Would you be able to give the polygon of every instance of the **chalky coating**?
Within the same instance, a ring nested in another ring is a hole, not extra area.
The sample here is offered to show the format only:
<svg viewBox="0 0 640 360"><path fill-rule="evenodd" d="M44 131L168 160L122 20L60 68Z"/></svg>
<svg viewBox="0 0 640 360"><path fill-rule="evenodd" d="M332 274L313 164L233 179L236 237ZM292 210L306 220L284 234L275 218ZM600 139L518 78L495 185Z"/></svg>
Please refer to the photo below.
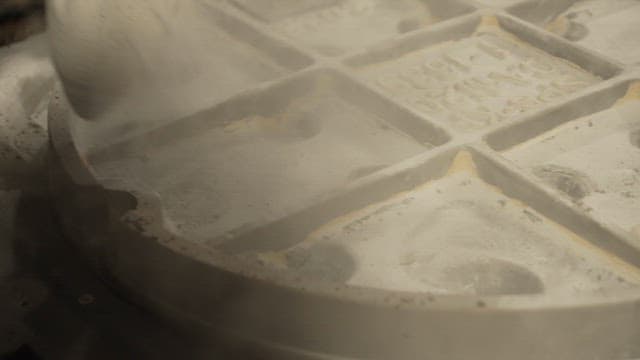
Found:
<svg viewBox="0 0 640 360"><path fill-rule="evenodd" d="M58 91L49 116L58 172L53 178L63 190L79 194L71 200L57 196L58 206L77 242L97 257L112 281L151 309L183 319L196 319L222 333L253 340L277 354L306 359L360 358L547 359L550 347L563 359L622 358L639 355L640 258L638 208L639 129L638 70L631 61L574 43L576 31L561 34L546 26L578 1L539 7L533 20L520 11L538 4L531 1L456 1L446 10L436 1L403 0L394 3L372 0L265 1L213 0L205 8L214 21L212 39L221 28L231 49L220 56L228 63L252 70L246 73L227 72L207 102L166 103L141 115L163 113L159 121L108 118L93 124L70 113L68 100ZM248 64L235 64L234 56L247 55ZM106 212L109 221L87 221Z"/></svg>

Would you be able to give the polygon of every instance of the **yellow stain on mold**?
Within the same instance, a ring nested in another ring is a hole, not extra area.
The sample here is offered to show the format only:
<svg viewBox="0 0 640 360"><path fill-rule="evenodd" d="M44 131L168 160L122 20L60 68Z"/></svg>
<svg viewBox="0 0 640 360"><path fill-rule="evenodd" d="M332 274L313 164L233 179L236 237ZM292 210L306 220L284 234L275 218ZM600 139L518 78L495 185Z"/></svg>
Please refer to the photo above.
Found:
<svg viewBox="0 0 640 360"><path fill-rule="evenodd" d="M447 171L447 177L458 173L465 172L476 177L478 176L477 167L475 163L471 154L465 150L461 150L455 157L451 165Z"/></svg>
<svg viewBox="0 0 640 360"><path fill-rule="evenodd" d="M475 34L487 32L505 32L500 25L499 21L497 17L492 15L484 15L481 19L475 31Z"/></svg>
<svg viewBox="0 0 640 360"><path fill-rule="evenodd" d="M568 19L564 16L559 16L554 20L546 24L545 29L551 32L560 36L564 36L567 32L569 28L570 23Z"/></svg>
<svg viewBox="0 0 640 360"><path fill-rule="evenodd" d="M472 177L479 177L476 166L471 153L465 150L461 150L456 155L452 161L444 176L431 180L425 182L408 190L401 191L383 200L381 200L357 210L352 211L329 221L312 231L306 238L303 243L318 237L329 229L342 226L363 217L379 208L385 204L390 204L395 202L399 202L406 198L411 193L430 187L434 182L442 179L442 178L464 173ZM488 184L487 184L493 191L502 192L498 189Z"/></svg>
<svg viewBox="0 0 640 360"><path fill-rule="evenodd" d="M620 106L632 101L640 101L640 81L635 81L629 85L628 89L625 95L617 101L614 105L615 106Z"/></svg>
<svg viewBox="0 0 640 360"><path fill-rule="evenodd" d="M481 18L481 21L478 27L500 27L499 21L496 16L490 15L486 15Z"/></svg>
<svg viewBox="0 0 640 360"><path fill-rule="evenodd" d="M587 254L604 262L608 268L614 269L618 273L634 283L640 284L640 269L615 254L605 250L567 227L537 211L524 202L505 194L502 189L485 181L480 177L472 155L469 151L463 150L456 154L444 176L424 183L410 190L400 192L386 199L367 206L331 220L310 233L298 246L315 242L332 229L338 228L374 212L382 206L400 201L405 198L411 193L432 186L434 182L447 177L463 175L479 180L488 190L506 197L509 205L536 214L546 226L555 227L566 239L578 244L578 248L583 250ZM278 267L286 266L286 258L281 252L261 255L262 261ZM634 234L640 238L640 225L634 229Z"/></svg>
<svg viewBox="0 0 640 360"><path fill-rule="evenodd" d="M503 38L512 41L515 45L520 46L525 46L532 47L525 41L524 41L514 34L504 29L501 25L499 20L496 16L490 15L482 16L480 22L474 31L473 36L477 36L489 33Z"/></svg>

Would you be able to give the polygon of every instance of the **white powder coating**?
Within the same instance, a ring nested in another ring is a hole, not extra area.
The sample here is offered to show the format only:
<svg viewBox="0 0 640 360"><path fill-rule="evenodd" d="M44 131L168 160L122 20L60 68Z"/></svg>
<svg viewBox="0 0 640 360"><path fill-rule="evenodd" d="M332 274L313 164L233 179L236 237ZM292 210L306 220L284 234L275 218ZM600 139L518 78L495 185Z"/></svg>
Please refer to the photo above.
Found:
<svg viewBox="0 0 640 360"><path fill-rule="evenodd" d="M159 194L168 217L179 233L191 239L202 241L218 238L227 232L280 219L315 203L354 180L425 150L430 146L421 144L393 128L387 121L341 98L334 87L322 91L313 92L287 100L288 105L271 114L257 112L242 118L235 118L226 123L189 133L158 132L150 137L164 139L125 153L114 159L94 160L95 170L100 178L124 183L129 187L136 187ZM205 119L213 114L198 115Z"/></svg>
<svg viewBox="0 0 640 360"><path fill-rule="evenodd" d="M318 229L303 242L281 253L265 253L260 256L265 263L325 279L341 279L348 284L391 290L420 291L438 294L492 295L525 294L544 294L549 296L612 295L621 289L637 286L640 279L638 271L603 252L592 247L584 240L525 205L502 195L499 190L487 185L468 168L392 198L337 219Z"/></svg>
<svg viewBox="0 0 640 360"><path fill-rule="evenodd" d="M640 38L638 34L640 30L640 2L636 0L590 0L588 1L578 1L547 25L548 29L573 41L627 64L640 64Z"/></svg>
<svg viewBox="0 0 640 360"><path fill-rule="evenodd" d="M568 62L525 43L493 24L479 28L477 33L472 36L411 52L393 60L357 69L362 77L389 96L394 98L434 120L443 122L460 131L471 132L513 119L521 114L544 106L600 81L601 79Z"/></svg>
<svg viewBox="0 0 640 360"><path fill-rule="evenodd" d="M255 352L274 358L301 357L410 359L535 359L549 357L552 352L562 359L624 359L636 351L640 276L638 268L623 262L615 254L637 266L639 254L627 238L562 200L560 194L542 190L542 179L558 179L556 183L571 196L581 197L604 188L599 179L558 165L533 167L541 179L526 176L494 150L516 140L501 137L494 149L481 142L506 130L519 140L561 122L558 114L575 113L573 106L596 99L599 105L618 94L629 73L615 78L623 70L500 11L493 17L482 11L430 29L389 39L367 51L354 45L355 57L330 59L318 55L314 64L292 66L272 28L294 18L324 26L345 17L344 7L350 1L317 0L318 8L293 0L234 0L247 6L257 4L269 11L269 3L289 4L292 12L267 12L260 22L237 9L221 3L219 9L203 15L212 23L200 29L205 36L222 45L219 63L210 58L215 77L197 98L211 97L211 111L185 117L174 109L166 93L150 94L158 108L148 109L172 121L109 149L79 149L79 157L67 143L95 124L67 118L63 95L52 106L52 143L56 149L53 178L63 191L54 192L67 227L84 248L96 244L96 229L106 229L92 258L105 265L114 285L124 285L133 299L150 299L154 310L170 309L188 324L193 318L213 332L206 339L229 334L232 341L238 335L278 348ZM74 171L90 165L99 183L110 189L140 189L159 195L160 203L138 196L137 208L121 191L79 191L66 175L85 175ZM369 82L377 87L378 74L357 66L386 58L389 71L415 86L393 85L386 94L398 93L411 101L390 102L378 92L357 82ZM172 68L151 85L167 84L178 102L193 95ZM450 106L442 114L430 117L426 110L410 112L402 107L419 109L420 101L438 100ZM394 63L398 53L448 39L455 40L416 51L416 60ZM560 58L571 60L610 80L593 87L592 92L580 90L601 80ZM449 173L442 176L453 151L468 148L478 162L463 151ZM520 117L514 127L491 127L499 122L506 125L525 111L547 109L531 117ZM222 95L237 83L243 93L230 98ZM326 82L315 77L330 72L343 81ZM638 144L638 132L629 127L627 144ZM120 126L134 125L137 114L124 118ZM434 120L448 125L443 131L428 125ZM424 76L411 67L427 62ZM626 160L616 156L593 158L594 161ZM261 45L275 41L275 52L266 51ZM395 15L392 11L386 31L390 37ZM444 87L444 99L429 94ZM570 103L559 104L564 96L575 93ZM134 9L153 2L128 2ZM170 40L168 63L177 47ZM460 39L481 23L478 33ZM403 29L411 29L414 21L402 22ZM325 14L322 21L304 14ZM92 132L107 139L114 133ZM314 67L290 77L286 73ZM589 102L581 114L595 109ZM162 56L162 48L149 53Z"/></svg>
<svg viewBox="0 0 640 360"><path fill-rule="evenodd" d="M628 232L640 227L640 120L638 116L640 109L640 99L632 97L623 101L618 105L594 114L571 121L549 132L530 140L507 151L505 156L524 167L531 169L534 173L578 202L595 217L620 227Z"/></svg>
<svg viewBox="0 0 640 360"><path fill-rule="evenodd" d="M229 0L237 7L257 18L269 22L282 20L287 18L304 14L311 11L315 11L324 8L338 5L342 0Z"/></svg>
<svg viewBox="0 0 640 360"><path fill-rule="evenodd" d="M437 21L431 14L425 2L416 0L396 0L392 1L376 0L347 0L338 2L332 6L321 8L274 22L270 26L276 31L307 47L316 49L322 54L331 56L340 55L359 47L364 47L405 32L429 25Z"/></svg>
<svg viewBox="0 0 640 360"><path fill-rule="evenodd" d="M475 0L475 2L484 6L493 7L504 7L513 5L522 2L522 0ZM545 1L543 0L538 0L541 1Z"/></svg>
<svg viewBox="0 0 640 360"><path fill-rule="evenodd" d="M12 241L16 235L15 225L16 221L16 214L21 195L19 190L4 191L4 189L0 191L0 204L2 211L0 218L0 230L3 237L0 243L0 281L4 281L14 272L17 261ZM4 178L0 178L0 182L4 182ZM0 186L5 184L0 183Z"/></svg>

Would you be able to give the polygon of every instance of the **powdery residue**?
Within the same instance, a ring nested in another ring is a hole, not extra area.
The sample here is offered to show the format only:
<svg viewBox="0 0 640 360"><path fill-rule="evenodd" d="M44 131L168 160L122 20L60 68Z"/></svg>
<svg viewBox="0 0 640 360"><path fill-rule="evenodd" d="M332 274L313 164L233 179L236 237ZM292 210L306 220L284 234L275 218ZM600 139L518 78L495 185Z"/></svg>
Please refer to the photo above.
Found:
<svg viewBox="0 0 640 360"><path fill-rule="evenodd" d="M477 176L477 170L476 165L471 154L467 151L460 151L456 156L448 170L447 175L451 176L452 175L463 172L466 172L471 174Z"/></svg>
<svg viewBox="0 0 640 360"><path fill-rule="evenodd" d="M244 118L234 119L224 126L219 126L188 136L176 134L176 138L128 153L124 159L93 164L100 178L113 179L159 194L168 217L178 232L192 239L202 241L220 238L242 228L272 222L312 205L356 179L426 150L426 147L391 127L387 122L340 98L333 88L324 92L312 92L293 100L288 106L272 114L257 112Z"/></svg>
<svg viewBox="0 0 640 360"><path fill-rule="evenodd" d="M615 103L616 106L623 105L624 105L630 102L635 102L640 101L640 82L634 82L629 85L629 86L627 91L624 96Z"/></svg>
<svg viewBox="0 0 640 360"><path fill-rule="evenodd" d="M504 154L517 163L532 170L539 177L568 196L596 217L629 231L640 224L640 139L640 124L637 115L640 110L639 84L635 83L630 86L627 95L617 102L615 106L595 114L571 121L553 130L509 150Z"/></svg>
<svg viewBox="0 0 640 360"><path fill-rule="evenodd" d="M640 3L636 0L589 0L585 1L578 1L566 11L545 25L547 29L570 40L575 41L587 47L600 52L627 64L635 64L640 63L640 39L637 35L640 31L640 24L637 20L640 16Z"/></svg>
<svg viewBox="0 0 640 360"><path fill-rule="evenodd" d="M441 294L494 295L517 294L545 294L549 296L578 296L582 294L613 294L618 290L636 286L640 280L640 275L630 266L592 246L584 246L589 243L528 207L505 196L475 175L470 155L463 152L455 159L448 176L332 221L311 234L304 242L278 254L269 253L264 259L276 266L327 280L343 279L348 284L391 290L418 291ZM341 254L342 261L336 261L328 254ZM344 260L344 254L349 254L349 260Z"/></svg>
<svg viewBox="0 0 640 360"><path fill-rule="evenodd" d="M274 22L286 19L290 17L299 16L308 12L315 11L325 8L338 5L343 0L254 0L231 0L231 2L239 8L255 17L265 21Z"/></svg>
<svg viewBox="0 0 640 360"><path fill-rule="evenodd" d="M269 24L273 29L296 42L330 56L340 55L393 37L399 34L418 29L438 21L431 13L423 1L413 0L396 0L392 1L376 0L345 0L332 5L288 17Z"/></svg>
<svg viewBox="0 0 640 360"><path fill-rule="evenodd" d="M446 42L427 48L411 52L393 60L357 69L361 75L374 86L408 106L430 117L447 123L461 132L475 131L513 119L526 112L543 107L600 81L600 78L589 73L572 63L544 52L520 40L500 27L495 17L488 16L483 18L476 32L467 38Z"/></svg>

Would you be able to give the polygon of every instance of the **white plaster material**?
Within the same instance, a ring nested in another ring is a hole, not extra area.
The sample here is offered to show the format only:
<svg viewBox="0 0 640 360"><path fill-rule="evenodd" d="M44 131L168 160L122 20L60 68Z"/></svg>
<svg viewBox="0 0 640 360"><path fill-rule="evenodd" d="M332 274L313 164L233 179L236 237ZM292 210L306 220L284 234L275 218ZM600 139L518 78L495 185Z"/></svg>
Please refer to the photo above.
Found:
<svg viewBox="0 0 640 360"><path fill-rule="evenodd" d="M237 7L254 17L265 22L269 29L299 45L327 56L338 56L361 49L406 33L421 29L472 10L470 6L456 0L446 3L430 0L400 0L394 1L372 0L308 0L294 1L288 0L270 1L229 0Z"/></svg>
<svg viewBox="0 0 640 360"><path fill-rule="evenodd" d="M577 202L595 216L630 232L640 224L640 122L638 116L640 109L640 101L638 97L638 84L632 85L627 97L612 107L593 114L570 121L544 134L519 145L506 152L505 156L522 165L531 169L533 173L568 197Z"/></svg>
<svg viewBox="0 0 640 360"><path fill-rule="evenodd" d="M504 30L492 18L486 18L475 33L458 40L449 41L413 51L396 58L356 69L360 75L378 89L428 117L444 123L462 132L471 132L509 121L524 113L540 108L600 81L598 77L565 60L547 53L526 43Z"/></svg>
<svg viewBox="0 0 640 360"><path fill-rule="evenodd" d="M573 297L589 294L611 295L621 290L637 286L640 279L638 270L618 263L603 252L584 246L587 242L529 207L502 194L500 190L485 183L474 172L474 164L467 163L461 171L457 169L442 178L336 219L316 230L303 242L279 254L262 254L264 260L282 259L275 266L283 266L292 271L311 274L319 278L340 279L351 285L399 291L421 291L433 294L481 295L542 295L553 297ZM345 262L331 249L339 248L351 257L351 261ZM467 153L459 153L457 162L471 161Z"/></svg>
<svg viewBox="0 0 640 360"><path fill-rule="evenodd" d="M199 131L160 131L148 135L158 140L146 144L133 142L136 148L123 154L92 158L94 170L99 178L124 184L125 188L135 186L160 195L168 217L182 235L202 241L221 236L243 227L249 227L254 224L273 221L303 209L360 178L427 149L430 145L420 143L394 128L390 119L375 115L364 108L367 104L356 104L341 96L339 83L322 87L324 76L304 78L301 84L304 89L302 93L276 94L277 100L268 92L258 95L255 101L267 103L275 100L275 111L257 108L249 111L240 111L223 121L215 111L198 115L190 122L202 121L212 125ZM238 104L238 111L246 106Z"/></svg>
<svg viewBox="0 0 640 360"><path fill-rule="evenodd" d="M47 144L46 128L48 97L54 81L54 73L49 56L48 46L44 35L39 35L8 47L0 48L0 174L13 175L22 164L33 161L37 156L39 151Z"/></svg>
<svg viewBox="0 0 640 360"><path fill-rule="evenodd" d="M640 3L636 0L588 0L584 1L578 1L546 25L547 29L578 43L627 64L640 64L640 39L637 34L640 33L640 24L637 20L640 16Z"/></svg>

